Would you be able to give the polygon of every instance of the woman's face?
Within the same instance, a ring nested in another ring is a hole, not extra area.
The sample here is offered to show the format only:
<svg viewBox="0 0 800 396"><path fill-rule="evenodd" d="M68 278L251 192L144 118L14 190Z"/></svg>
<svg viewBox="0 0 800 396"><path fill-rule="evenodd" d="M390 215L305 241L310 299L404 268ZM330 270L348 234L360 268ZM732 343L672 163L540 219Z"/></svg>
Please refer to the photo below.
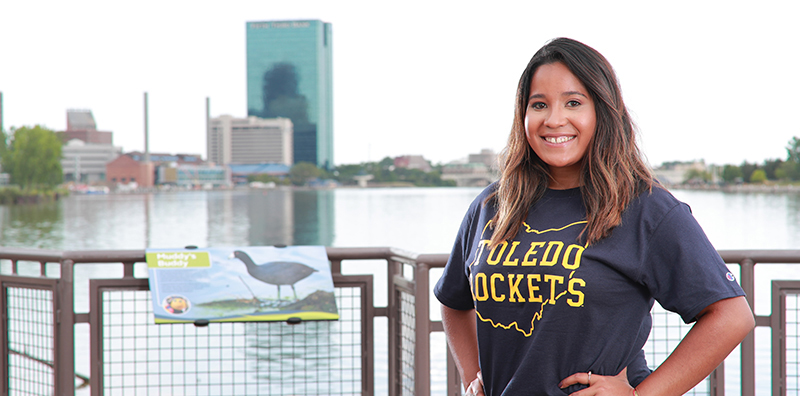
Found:
<svg viewBox="0 0 800 396"><path fill-rule="evenodd" d="M526 138L532 149L549 167L551 177L550 188L565 189L579 186L581 162L595 133L596 119L594 103L588 91L580 81L562 62L541 65L536 71L531 82L530 93L526 110L525 121Z"/></svg>

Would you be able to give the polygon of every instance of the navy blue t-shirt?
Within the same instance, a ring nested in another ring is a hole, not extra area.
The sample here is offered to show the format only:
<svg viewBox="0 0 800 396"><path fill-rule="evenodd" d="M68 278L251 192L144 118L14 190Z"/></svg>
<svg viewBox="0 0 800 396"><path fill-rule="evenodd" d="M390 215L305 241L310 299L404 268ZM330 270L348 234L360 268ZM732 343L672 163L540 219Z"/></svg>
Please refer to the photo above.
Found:
<svg viewBox="0 0 800 396"><path fill-rule="evenodd" d="M558 389L558 383L573 373L590 371L600 375L616 375L628 366L628 380L636 387L649 373L642 350L651 330L651 309L655 298L666 309L677 313L689 324L707 306L719 300L745 295L687 207L665 190L657 186L634 199L623 213L622 223L613 229L611 235L587 247L578 238L586 223L585 209L579 189L549 190L531 209L518 235L492 249L488 247L492 232L490 221L495 213L494 204L484 202L495 187L494 183L481 193L471 205L463 221L446 268L434 291L441 304L457 310L476 309L480 363L487 395L564 395L581 388Z"/></svg>

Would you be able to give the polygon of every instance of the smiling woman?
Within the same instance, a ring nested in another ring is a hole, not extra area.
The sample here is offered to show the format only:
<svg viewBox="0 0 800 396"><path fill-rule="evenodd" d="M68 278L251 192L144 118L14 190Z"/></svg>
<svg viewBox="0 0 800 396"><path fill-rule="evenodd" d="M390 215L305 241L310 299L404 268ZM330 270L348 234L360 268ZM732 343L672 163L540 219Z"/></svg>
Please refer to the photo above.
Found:
<svg viewBox="0 0 800 396"><path fill-rule="evenodd" d="M551 41L533 55L518 84L514 124L501 160L502 179L488 187L473 201L462 223L446 268L433 291L442 304L442 323L458 369L470 395L639 395L682 395L708 375L752 329L755 323L743 292L687 207L657 183L641 159L631 119L610 63L594 49L574 40L562 38ZM656 299L666 309L679 313L686 323L697 322L670 357L654 371L648 367L643 350L652 326L651 310Z"/></svg>
<svg viewBox="0 0 800 396"><path fill-rule="evenodd" d="M531 93L525 117L525 129L527 141L538 157L550 166L550 189L564 189L578 187L580 183L580 171L582 160L593 137L596 123L594 103L585 87L563 62L542 65L535 73L531 82Z"/></svg>

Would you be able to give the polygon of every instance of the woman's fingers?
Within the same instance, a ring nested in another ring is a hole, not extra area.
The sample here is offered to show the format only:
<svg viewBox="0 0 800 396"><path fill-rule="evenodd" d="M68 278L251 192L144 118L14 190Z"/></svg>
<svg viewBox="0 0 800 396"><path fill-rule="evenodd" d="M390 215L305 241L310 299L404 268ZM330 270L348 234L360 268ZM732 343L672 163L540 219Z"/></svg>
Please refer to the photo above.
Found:
<svg viewBox="0 0 800 396"><path fill-rule="evenodd" d="M594 374L591 372L582 372L576 373L566 378L559 383L559 387L563 389L572 385L579 384L587 385L588 387L571 394L575 396L606 395L611 395L628 394L632 388L629 383L627 377L627 366L618 374L614 376L605 376Z"/></svg>
<svg viewBox="0 0 800 396"><path fill-rule="evenodd" d="M482 373L479 371L476 376L476 378L472 381L468 387L466 392L466 396L485 396L485 393L483 391L483 386Z"/></svg>
<svg viewBox="0 0 800 396"><path fill-rule="evenodd" d="M565 388L575 384L579 384L590 385L591 375L587 372L580 372L572 375L566 378L559 383L559 388ZM595 379L598 377L595 375Z"/></svg>

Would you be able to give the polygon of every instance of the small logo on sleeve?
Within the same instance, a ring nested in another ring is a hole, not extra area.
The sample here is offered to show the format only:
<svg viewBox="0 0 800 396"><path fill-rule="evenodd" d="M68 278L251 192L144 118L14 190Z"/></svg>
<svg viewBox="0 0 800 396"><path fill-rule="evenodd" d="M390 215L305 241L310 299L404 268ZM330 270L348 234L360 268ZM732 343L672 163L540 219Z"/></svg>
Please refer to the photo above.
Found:
<svg viewBox="0 0 800 396"><path fill-rule="evenodd" d="M732 282L736 280L735 276L730 272L727 272L726 275L727 280Z"/></svg>

